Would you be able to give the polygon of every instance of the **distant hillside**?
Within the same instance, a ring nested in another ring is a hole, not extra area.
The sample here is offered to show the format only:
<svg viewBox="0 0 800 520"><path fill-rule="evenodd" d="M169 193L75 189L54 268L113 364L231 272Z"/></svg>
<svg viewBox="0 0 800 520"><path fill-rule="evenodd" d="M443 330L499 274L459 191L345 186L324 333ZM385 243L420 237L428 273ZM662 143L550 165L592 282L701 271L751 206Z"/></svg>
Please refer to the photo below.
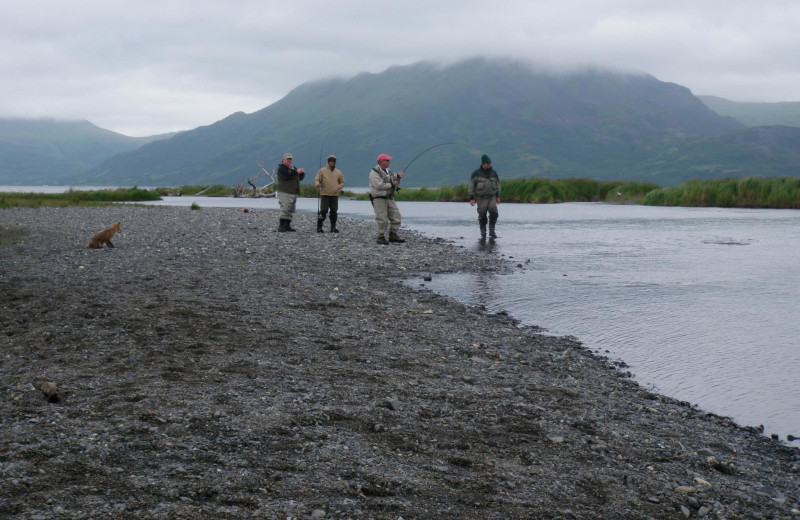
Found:
<svg viewBox="0 0 800 520"><path fill-rule="evenodd" d="M204 183L235 184L258 171L257 158L275 166L285 151L294 152L297 165L315 171L322 155L336 154L350 186L363 185L378 153L388 153L396 158L394 167L401 168L426 147L445 142L458 143L440 147L421 157L410 170L405 182L410 186L464 183L484 152L490 155L503 178L538 176L560 178L580 176L598 179L637 179L645 177L662 185L674 183L663 170L642 171L641 164L656 164L653 160L665 151L702 139L744 129L744 125L713 112L683 87L643 75L622 74L600 70L584 70L568 74L549 73L518 62L476 59L445 67L427 63L391 68L380 74L362 74L347 80L330 80L304 84L273 105L252 114L236 113L221 121L111 158L82 178L87 183L174 185Z"/></svg>
<svg viewBox="0 0 800 520"><path fill-rule="evenodd" d="M712 96L698 96L700 100L719 115L731 117L748 126L767 126L776 125L800 127L800 102L756 103L733 102L723 98Z"/></svg>
<svg viewBox="0 0 800 520"><path fill-rule="evenodd" d="M133 150L151 141L169 136L158 136L139 138L129 137L100 128L87 121L59 121L47 119L0 119L0 185L76 184L77 175L100 164L106 159L118 153Z"/></svg>
<svg viewBox="0 0 800 520"><path fill-rule="evenodd" d="M800 128L781 126L747 128L734 132L687 142L681 147L665 149L656 156L640 165L643 173L641 180L646 181L650 179L663 186L676 185L692 179L717 179L731 177L738 178L751 176L758 177L800 176ZM670 183L659 182L654 179L670 178Z"/></svg>

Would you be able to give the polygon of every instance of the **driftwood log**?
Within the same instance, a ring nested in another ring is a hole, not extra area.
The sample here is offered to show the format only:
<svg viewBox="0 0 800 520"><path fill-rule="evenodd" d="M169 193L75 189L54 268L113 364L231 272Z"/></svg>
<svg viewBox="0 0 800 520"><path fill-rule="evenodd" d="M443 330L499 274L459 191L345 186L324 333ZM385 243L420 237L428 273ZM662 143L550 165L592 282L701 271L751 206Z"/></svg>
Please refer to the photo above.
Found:
<svg viewBox="0 0 800 520"><path fill-rule="evenodd" d="M274 193L265 194L261 192L275 182L274 177L276 172L266 170L262 164L257 161L260 170L257 175L246 180L246 183L252 187L252 197L275 197ZM245 197L248 190L244 185L244 181L240 181L240 183L232 189L234 197ZM270 181L259 189L253 181L265 176L269 177Z"/></svg>

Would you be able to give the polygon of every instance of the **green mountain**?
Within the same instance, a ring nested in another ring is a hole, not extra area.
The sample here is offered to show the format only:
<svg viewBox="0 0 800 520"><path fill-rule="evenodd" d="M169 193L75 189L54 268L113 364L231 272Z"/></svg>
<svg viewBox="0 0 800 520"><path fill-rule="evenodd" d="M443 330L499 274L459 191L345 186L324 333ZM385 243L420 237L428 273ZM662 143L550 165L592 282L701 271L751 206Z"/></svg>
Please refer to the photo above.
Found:
<svg viewBox="0 0 800 520"><path fill-rule="evenodd" d="M48 119L0 119L0 185L79 184L77 176L98 165L113 155L132 150L156 139L169 137L171 135L137 138L129 137L100 128L87 121L59 121Z"/></svg>
<svg viewBox="0 0 800 520"><path fill-rule="evenodd" d="M659 172L643 171L637 166L653 159L669 147L742 129L744 125L714 113L682 86L659 81L648 75L632 75L594 69L568 73L551 73L519 62L476 59L445 67L427 63L391 68L380 74L362 74L346 80L327 80L301 85L275 104L252 114L237 113L213 124L111 158L83 178L88 183L171 185L206 183L236 184L258 172L257 159L274 166L286 150L294 153L296 165L315 172L323 155L336 154L350 186L366 185L366 177L379 152L395 156L394 167L400 169L426 148L441 143L455 143L429 151L414 163L405 180L411 186L464 183L484 152L492 156L496 168L504 178L539 176L552 178L583 177L602 179L635 179L646 176L658 183L673 184Z"/></svg>
<svg viewBox="0 0 800 520"><path fill-rule="evenodd" d="M643 180L670 187L692 177L800 175L799 141L791 127L750 128L733 118L720 116L684 87L643 74L627 74L597 69L556 72L509 60L474 59L446 66L429 63L393 67L379 74L364 73L348 79L332 79L303 84L277 102L253 114L236 113L216 123L172 136L113 156L84 172L57 177L53 168L42 170L45 184L145 185L174 186L189 184L237 184L259 173L258 161L269 168L277 165L284 152L293 152L296 165L314 173L327 154L336 154L349 186L366 186L368 172L380 152L392 155L394 169L408 169L404 184L410 187L465 183L483 153L489 154L502 178L538 177Z"/></svg>
<svg viewBox="0 0 800 520"><path fill-rule="evenodd" d="M748 126L767 126L776 125L796 127L800 127L800 102L757 103L749 102L734 102L723 98L712 96L698 96L700 100L719 115L731 117Z"/></svg>

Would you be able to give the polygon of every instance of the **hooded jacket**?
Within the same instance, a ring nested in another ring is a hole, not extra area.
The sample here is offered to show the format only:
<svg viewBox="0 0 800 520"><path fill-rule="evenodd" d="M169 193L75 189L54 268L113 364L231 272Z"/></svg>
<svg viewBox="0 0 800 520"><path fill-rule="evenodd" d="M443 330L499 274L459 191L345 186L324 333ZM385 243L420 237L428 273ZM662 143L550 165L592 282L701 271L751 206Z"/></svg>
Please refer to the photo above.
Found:
<svg viewBox="0 0 800 520"><path fill-rule="evenodd" d="M341 190L345 186L345 182L343 174L339 169L335 168L332 171L330 167L326 166L318 171L314 179L315 186L317 183L321 184L320 195L327 196L337 196Z"/></svg>

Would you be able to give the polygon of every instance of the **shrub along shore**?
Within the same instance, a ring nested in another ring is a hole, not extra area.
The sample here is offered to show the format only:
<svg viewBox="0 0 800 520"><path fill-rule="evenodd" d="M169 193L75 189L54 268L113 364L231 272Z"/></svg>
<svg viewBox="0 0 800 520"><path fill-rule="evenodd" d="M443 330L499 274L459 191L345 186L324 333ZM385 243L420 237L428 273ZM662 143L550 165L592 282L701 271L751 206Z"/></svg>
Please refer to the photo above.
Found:
<svg viewBox="0 0 800 520"><path fill-rule="evenodd" d="M792 177L762 178L748 177L706 180L693 180L674 187L662 188L652 183L625 181L601 181L579 178L556 180L534 178L501 180L502 200L507 203L601 202L623 204L639 204L655 206L719 207L789 209L800 209L800 178ZM232 188L222 185L200 185L171 188L141 189L136 187L94 191L70 190L63 194L0 193L0 208L53 206L58 207L103 205L119 202L159 200L162 196L232 196ZM454 186L405 188L396 193L396 199L402 201L463 202L468 200L468 184ZM319 193L314 186L302 183L300 197L316 197ZM344 190L341 195L361 200L368 200L368 194ZM268 196L274 193L274 184L262 191L259 195Z"/></svg>

